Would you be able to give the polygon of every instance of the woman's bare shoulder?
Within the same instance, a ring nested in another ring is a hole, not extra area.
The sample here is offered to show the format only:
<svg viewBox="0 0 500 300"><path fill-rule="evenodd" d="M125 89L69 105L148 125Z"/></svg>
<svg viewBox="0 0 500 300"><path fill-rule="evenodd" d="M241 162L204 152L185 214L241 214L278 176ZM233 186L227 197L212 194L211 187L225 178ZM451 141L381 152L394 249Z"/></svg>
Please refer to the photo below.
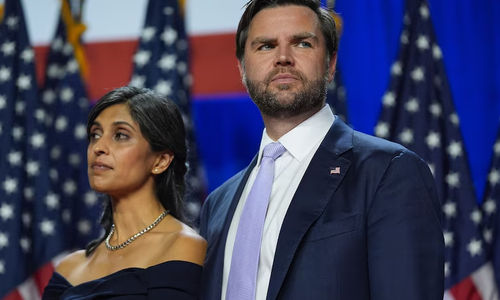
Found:
<svg viewBox="0 0 500 300"><path fill-rule="evenodd" d="M188 226L180 222L180 230L176 233L175 238L172 242L168 252L169 260L179 260L191 262L199 265L203 265L205 258L207 243L203 237L202 237L194 230Z"/></svg>
<svg viewBox="0 0 500 300"><path fill-rule="evenodd" d="M55 269L55 271L62 275L62 276L67 278L73 271L78 270L80 266L81 266L87 261L87 257L85 253L85 250L78 250L65 256L57 265Z"/></svg>

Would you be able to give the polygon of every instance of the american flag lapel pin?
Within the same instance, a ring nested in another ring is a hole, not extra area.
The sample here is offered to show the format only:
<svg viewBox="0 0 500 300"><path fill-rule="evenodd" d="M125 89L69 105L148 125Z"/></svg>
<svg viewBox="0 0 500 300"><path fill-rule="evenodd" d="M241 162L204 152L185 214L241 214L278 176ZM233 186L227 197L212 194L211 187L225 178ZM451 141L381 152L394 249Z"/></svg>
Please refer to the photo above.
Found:
<svg viewBox="0 0 500 300"><path fill-rule="evenodd" d="M340 167L338 166L334 168L330 168L330 175L336 174L340 174Z"/></svg>

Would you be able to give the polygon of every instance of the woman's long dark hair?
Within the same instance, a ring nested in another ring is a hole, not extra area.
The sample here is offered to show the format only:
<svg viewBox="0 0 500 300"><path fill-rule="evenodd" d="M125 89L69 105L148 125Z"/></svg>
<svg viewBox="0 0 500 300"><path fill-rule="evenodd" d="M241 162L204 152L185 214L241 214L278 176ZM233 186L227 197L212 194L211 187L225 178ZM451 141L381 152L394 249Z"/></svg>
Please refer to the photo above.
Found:
<svg viewBox="0 0 500 300"><path fill-rule="evenodd" d="M87 123L87 134L90 135L90 129L95 120L102 111L110 106L123 103L128 105L132 119L139 124L141 132L154 152L173 152L174 158L167 170L155 176L155 193L163 207L168 210L171 215L184 222L183 203L183 198L185 190L185 184L184 177L187 171L186 162L186 135L183 120L180 112L175 103L160 95L148 89L132 87L127 86L115 89L102 97L90 111ZM109 233L113 223L111 199L108 195L104 205L104 210L100 221L105 231L103 236L89 243L86 248L86 256L90 255Z"/></svg>

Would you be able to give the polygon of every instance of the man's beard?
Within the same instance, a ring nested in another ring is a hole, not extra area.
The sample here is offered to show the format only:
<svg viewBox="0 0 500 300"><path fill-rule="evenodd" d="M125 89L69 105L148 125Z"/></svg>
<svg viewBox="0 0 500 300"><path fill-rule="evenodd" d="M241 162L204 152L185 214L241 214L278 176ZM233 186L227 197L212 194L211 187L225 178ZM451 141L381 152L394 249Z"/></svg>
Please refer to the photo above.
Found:
<svg viewBox="0 0 500 300"><path fill-rule="evenodd" d="M306 112L320 108L323 104L326 98L327 84L327 74L320 79L312 81L306 79L301 73L294 70L278 69L266 77L264 81L258 82L250 80L244 75L243 81L247 88L249 94L253 101L258 107L262 114L273 117L284 118L296 116ZM282 73L286 72L291 74L298 78L303 84L303 88L294 93L291 92L286 95L281 91L286 91L291 88L290 84L282 84L278 85L278 91L274 92L270 90L269 84L274 76L280 72ZM279 99L284 97L291 98L289 99Z"/></svg>

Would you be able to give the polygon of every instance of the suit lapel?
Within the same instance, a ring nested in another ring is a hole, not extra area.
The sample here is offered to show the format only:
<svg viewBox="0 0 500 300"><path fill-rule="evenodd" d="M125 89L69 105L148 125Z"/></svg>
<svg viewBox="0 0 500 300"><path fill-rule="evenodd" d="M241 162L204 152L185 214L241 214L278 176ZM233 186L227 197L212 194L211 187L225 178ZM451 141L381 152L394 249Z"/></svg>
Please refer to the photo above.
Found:
<svg viewBox="0 0 500 300"><path fill-rule="evenodd" d="M288 209L280 231L267 295L267 299L276 299L285 278L298 246L309 228L321 215L348 169L350 164L349 160L339 155L352 148L352 137L353 131L337 118L314 155L300 183Z"/></svg>

